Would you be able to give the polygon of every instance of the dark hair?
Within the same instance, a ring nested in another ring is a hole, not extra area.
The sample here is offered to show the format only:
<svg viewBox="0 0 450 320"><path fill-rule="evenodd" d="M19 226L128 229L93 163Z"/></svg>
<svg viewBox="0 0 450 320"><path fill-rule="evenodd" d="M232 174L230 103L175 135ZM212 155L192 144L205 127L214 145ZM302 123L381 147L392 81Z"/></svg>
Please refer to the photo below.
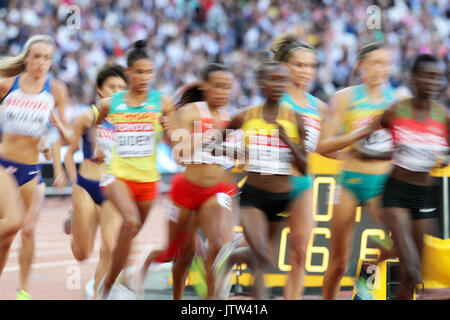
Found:
<svg viewBox="0 0 450 320"><path fill-rule="evenodd" d="M125 82L129 82L124 72L123 67L117 64L113 64L111 65L105 65L98 73L96 81L96 85L100 88L106 80L107 78L112 77L118 77L122 78Z"/></svg>
<svg viewBox="0 0 450 320"><path fill-rule="evenodd" d="M175 96L175 107L179 108L187 104L204 100L203 92L200 88L202 82L195 82L190 84L186 85L179 89ZM230 72L230 69L226 66L222 64L216 63L210 63L203 69L201 73L201 77L202 81L209 81L210 73L218 71L225 71Z"/></svg>
<svg viewBox="0 0 450 320"><path fill-rule="evenodd" d="M210 63L204 68L201 74L201 79L204 81L208 81L211 73L217 71L225 71L229 72L230 70L228 67L222 64L216 63Z"/></svg>
<svg viewBox="0 0 450 320"><path fill-rule="evenodd" d="M363 60L369 53L374 51L380 49L384 48L385 46L384 42L380 41L376 41L378 42L372 42L367 44L363 46L358 50L357 59L358 62ZM356 76L359 72L358 67L358 65L355 65L352 71L348 81L349 82L351 83L352 81Z"/></svg>
<svg viewBox="0 0 450 320"><path fill-rule="evenodd" d="M134 62L141 59L149 59L149 57L145 49L147 43L143 40L139 40L134 43L134 47L128 52L127 57L127 67L131 67Z"/></svg>
<svg viewBox="0 0 450 320"><path fill-rule="evenodd" d="M436 56L428 54L421 54L417 56L412 66L411 72L412 74L416 74L420 68L420 65L423 63L431 62L432 63L437 63L439 62Z"/></svg>
<svg viewBox="0 0 450 320"><path fill-rule="evenodd" d="M315 53L315 49L310 45L298 40L294 34L286 33L276 37L269 49L274 53L274 60L281 62L288 62L290 58L291 52L298 50L303 50L310 51Z"/></svg>
<svg viewBox="0 0 450 320"><path fill-rule="evenodd" d="M283 66L280 62L276 61L263 61L265 62L261 63L256 72L258 82L262 81L267 74L274 70Z"/></svg>
<svg viewBox="0 0 450 320"><path fill-rule="evenodd" d="M381 41L376 41L378 42L373 42L365 45L361 47L358 51L357 60L359 61L364 59L367 55L369 53L374 51L385 47L384 43Z"/></svg>

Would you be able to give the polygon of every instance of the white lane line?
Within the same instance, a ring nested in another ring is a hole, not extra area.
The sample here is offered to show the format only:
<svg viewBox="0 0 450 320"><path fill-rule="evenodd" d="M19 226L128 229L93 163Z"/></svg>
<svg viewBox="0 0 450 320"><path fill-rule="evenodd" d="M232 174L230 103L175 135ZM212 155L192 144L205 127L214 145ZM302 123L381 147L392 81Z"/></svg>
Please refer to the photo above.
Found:
<svg viewBox="0 0 450 320"><path fill-rule="evenodd" d="M34 269L47 268L72 265L77 265L81 264L78 261L74 260L66 260L62 261L44 263L37 263L33 264L31 268ZM6 267L3 272L12 272L19 271L21 267L17 265L15 266ZM84 264L89 263L93 263L98 262L99 258L92 258L82 263Z"/></svg>
<svg viewBox="0 0 450 320"><path fill-rule="evenodd" d="M98 263L99 259L98 257L96 258L91 258L80 263L76 260L72 259L73 260L67 260L51 262L43 263L36 263L32 264L32 269L49 268L62 266L75 265L80 265L94 263ZM141 250L141 252L134 254L129 255L129 259L142 258L143 254L147 254L150 249L156 247L153 245L136 245L132 250L134 251ZM4 268L3 273L8 272L13 272L21 270L19 265L14 265L12 266L8 266Z"/></svg>
<svg viewBox="0 0 450 320"><path fill-rule="evenodd" d="M91 258L82 262L81 263L73 259L71 260L58 261L54 262L42 263L37 263L33 264L31 268L34 269L39 269L48 268L59 267L63 266L78 265L81 267L86 264L97 263L98 263L99 259L100 258ZM15 266L5 267L3 271L3 273L10 272L15 272L20 270L20 266L16 265ZM129 259L134 259L140 255L131 255L130 254Z"/></svg>
<svg viewBox="0 0 450 320"><path fill-rule="evenodd" d="M37 250L35 253L34 257L35 259L41 257L47 257L65 255L72 255L70 248L69 249L43 250ZM10 258L15 258L19 257L19 252L11 252L9 255ZM91 254L96 254L100 252L99 248L94 248L94 249Z"/></svg>

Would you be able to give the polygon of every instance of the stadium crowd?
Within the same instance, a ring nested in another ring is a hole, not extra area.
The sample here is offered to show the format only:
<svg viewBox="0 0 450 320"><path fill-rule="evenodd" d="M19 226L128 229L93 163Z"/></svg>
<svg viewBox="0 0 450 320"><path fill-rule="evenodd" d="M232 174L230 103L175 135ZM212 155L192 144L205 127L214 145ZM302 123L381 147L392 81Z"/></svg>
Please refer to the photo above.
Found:
<svg viewBox="0 0 450 320"><path fill-rule="evenodd" d="M182 84L198 79L195 72L208 61L219 61L231 66L235 76L232 104L233 109L260 102L253 71L258 63L261 50L267 49L270 41L274 36L286 31L295 32L299 37L317 48L319 63L318 76L310 92L326 102L331 94L351 81L352 67L355 63L357 47L372 40L386 40L394 49L394 67L390 84L397 88L405 88L408 80L404 73L417 53L433 53L447 63L450 59L450 6L446 0L398 0L392 1L348 0L319 0L315 1L283 0L109 0L90 1L86 0L18 0L12 1L0 0L0 55L17 54L30 36L39 33L53 35L58 47L52 72L69 85L70 99L67 114L69 121L76 116L81 108L95 100L95 76L99 68L108 62L116 61L123 64L126 51L137 39L148 39L148 47L154 59L156 74L154 85L157 89L170 94ZM368 27L377 23L376 11L368 7L375 4L382 10L380 29ZM78 9L81 14L78 25L75 15ZM450 93L446 92L447 106Z"/></svg>

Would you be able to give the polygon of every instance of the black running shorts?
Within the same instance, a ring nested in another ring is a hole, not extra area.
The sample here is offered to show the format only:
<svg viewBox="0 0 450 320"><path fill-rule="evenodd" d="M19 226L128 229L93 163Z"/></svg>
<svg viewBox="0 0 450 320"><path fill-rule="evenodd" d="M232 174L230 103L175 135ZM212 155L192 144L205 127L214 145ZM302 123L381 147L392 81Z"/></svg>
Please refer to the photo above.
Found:
<svg viewBox="0 0 450 320"><path fill-rule="evenodd" d="M438 213L437 204L438 203L437 198L438 188L435 186L419 186L410 184L389 178L386 183L382 201L383 207L386 208L393 207L409 209L412 215L413 220L432 218L436 217Z"/></svg>
<svg viewBox="0 0 450 320"><path fill-rule="evenodd" d="M277 222L283 220L286 216L281 214L287 209L291 199L290 196L290 192L282 193L273 193L262 190L248 185L244 185L241 190L240 199L240 206L243 207L247 206L256 208L264 212L270 222Z"/></svg>

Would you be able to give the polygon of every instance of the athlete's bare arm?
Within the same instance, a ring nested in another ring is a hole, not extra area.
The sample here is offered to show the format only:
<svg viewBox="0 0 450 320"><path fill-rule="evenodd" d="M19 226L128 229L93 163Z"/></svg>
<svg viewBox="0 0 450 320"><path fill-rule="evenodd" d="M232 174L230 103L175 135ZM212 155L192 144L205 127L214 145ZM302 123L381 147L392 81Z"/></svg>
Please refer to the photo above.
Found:
<svg viewBox="0 0 450 320"><path fill-rule="evenodd" d="M173 99L165 95L163 95L161 99L162 105L162 110L163 116L160 120L162 126L167 137L169 141L170 144L171 142L171 136L174 128L173 127L175 120L175 105Z"/></svg>
<svg viewBox="0 0 450 320"><path fill-rule="evenodd" d="M300 141L298 145L296 144L289 138L281 124L279 124L280 135L280 139L288 145L294 157L294 164L302 174L305 174L307 170L307 158L305 148L305 131L304 127L303 118L301 114L297 112L295 112L299 137Z"/></svg>
<svg viewBox="0 0 450 320"><path fill-rule="evenodd" d="M241 129L242 126L244 122L246 112L246 108L244 110L240 112L235 116L232 118L227 127L227 128L222 129L222 141L225 141L228 135L232 133L233 133L233 131ZM235 147L234 150L234 158L238 160L242 159L242 158L246 156L244 154L246 151L239 147ZM226 147L222 150L223 154L231 154L229 152L227 153Z"/></svg>
<svg viewBox="0 0 450 320"><path fill-rule="evenodd" d="M239 112L236 116L232 118L227 127L227 129L237 130L241 128L244 122L245 117L246 113L247 110L245 108L243 111Z"/></svg>
<svg viewBox="0 0 450 320"><path fill-rule="evenodd" d="M0 104L6 95L12 87L15 79L14 77L9 77L11 78L6 78L0 81Z"/></svg>
<svg viewBox="0 0 450 320"><path fill-rule="evenodd" d="M61 138L54 143L52 144L51 151L52 157L53 175L54 177L53 186L59 189L60 189L66 186L66 178L64 169L62 165L61 160L60 150L62 146L66 144L65 140Z"/></svg>
<svg viewBox="0 0 450 320"><path fill-rule="evenodd" d="M438 164L438 168L442 168L447 167L450 163L450 147L447 152L448 153L444 155L442 160L440 160ZM445 110L446 115L446 119L447 137L447 145L450 146L450 112L447 110Z"/></svg>
<svg viewBox="0 0 450 320"><path fill-rule="evenodd" d="M58 130L64 139L70 143L74 137L72 130L68 127L67 122L65 116L65 108L67 103L68 97L68 93L67 86L62 82L58 80L52 80L50 86L53 97L54 96L56 108L57 108L59 117L59 121L61 121L62 125Z"/></svg>
<svg viewBox="0 0 450 320"><path fill-rule="evenodd" d="M77 180L77 172L75 163L73 158L74 154L79 148L79 142L83 134L93 125L94 119L94 114L93 110L89 109L82 113L76 120L73 125L74 136L75 138L69 146L66 154L64 160L65 166L71 183L75 184Z"/></svg>
<svg viewBox="0 0 450 320"><path fill-rule="evenodd" d="M345 88L333 95L330 101L331 112L329 113L327 118L324 122L322 133L323 136L320 140L316 151L322 155L325 155L329 153L343 149L362 139L372 132L372 127L370 126L355 130L347 134L339 134L344 123L344 120L347 109L350 105L350 88Z"/></svg>
<svg viewBox="0 0 450 320"><path fill-rule="evenodd" d="M109 112L110 106L112 99L111 97L107 97L109 98L104 98L99 101L97 105L99 112L99 114L97 120L95 124L96 126L100 124L107 116Z"/></svg>
<svg viewBox="0 0 450 320"><path fill-rule="evenodd" d="M323 134L324 130L326 130L325 126L328 124L324 121L329 117L331 112L330 111L328 105L324 102L320 100L319 99L318 105L322 116L321 131L318 143L318 146L327 134ZM341 157L342 151L338 150L339 151L330 152L322 155L328 158L335 159L340 159Z"/></svg>
<svg viewBox="0 0 450 320"><path fill-rule="evenodd" d="M171 136L171 144L173 147L173 152L175 161L180 164L182 159L189 156L184 152L192 154L194 150L194 146L202 147L202 135L197 136L192 134L194 127L194 121L200 121L200 115L197 108L196 108L195 104L188 104L177 110L174 116L174 123L173 128L177 128L173 132Z"/></svg>

